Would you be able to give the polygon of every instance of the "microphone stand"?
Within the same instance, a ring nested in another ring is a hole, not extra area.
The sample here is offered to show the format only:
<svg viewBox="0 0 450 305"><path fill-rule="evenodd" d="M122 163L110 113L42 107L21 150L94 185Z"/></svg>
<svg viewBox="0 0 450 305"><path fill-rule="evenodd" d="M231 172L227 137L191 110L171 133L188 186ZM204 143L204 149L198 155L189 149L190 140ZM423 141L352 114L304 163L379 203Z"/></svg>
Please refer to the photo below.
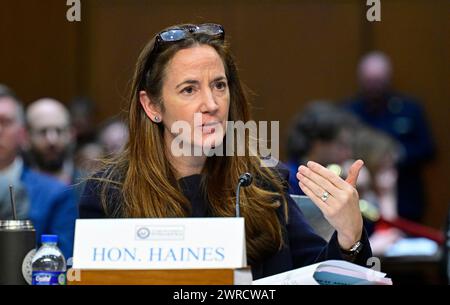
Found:
<svg viewBox="0 0 450 305"><path fill-rule="evenodd" d="M236 204L235 208L236 212L236 217L241 217L240 214L240 190L241 186L245 187L249 186L252 182L252 175L249 173L243 173L239 178L236 191Z"/></svg>

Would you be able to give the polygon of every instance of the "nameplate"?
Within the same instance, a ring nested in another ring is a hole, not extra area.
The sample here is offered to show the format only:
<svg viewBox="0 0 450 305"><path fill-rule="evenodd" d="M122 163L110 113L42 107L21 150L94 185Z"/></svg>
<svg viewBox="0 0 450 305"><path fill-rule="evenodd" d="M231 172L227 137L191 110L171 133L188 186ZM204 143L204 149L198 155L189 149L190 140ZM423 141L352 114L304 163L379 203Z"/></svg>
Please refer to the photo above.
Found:
<svg viewBox="0 0 450 305"><path fill-rule="evenodd" d="M199 269L222 268L241 268L247 266L246 255L244 218L217 218L162 218L140 219L78 219L76 223L74 249L73 268L78 269Z"/></svg>

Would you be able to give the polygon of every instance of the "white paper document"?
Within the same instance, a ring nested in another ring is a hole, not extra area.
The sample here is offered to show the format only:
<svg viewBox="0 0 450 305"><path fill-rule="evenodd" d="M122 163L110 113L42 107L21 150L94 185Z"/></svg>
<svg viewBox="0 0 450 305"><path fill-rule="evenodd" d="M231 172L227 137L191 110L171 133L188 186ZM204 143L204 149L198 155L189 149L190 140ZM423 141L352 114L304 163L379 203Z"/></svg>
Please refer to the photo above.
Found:
<svg viewBox="0 0 450 305"><path fill-rule="evenodd" d="M360 266L346 261L336 260L329 260L326 261L278 274L257 280L253 281L253 285L392 285L391 279L386 278L386 274L378 271Z"/></svg>

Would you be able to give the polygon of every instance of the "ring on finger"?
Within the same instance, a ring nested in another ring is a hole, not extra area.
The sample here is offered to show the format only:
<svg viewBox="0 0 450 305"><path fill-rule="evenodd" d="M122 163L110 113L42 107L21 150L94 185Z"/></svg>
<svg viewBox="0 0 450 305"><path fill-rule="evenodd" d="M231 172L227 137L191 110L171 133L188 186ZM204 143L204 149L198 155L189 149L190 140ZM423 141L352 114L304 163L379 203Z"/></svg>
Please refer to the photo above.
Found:
<svg viewBox="0 0 450 305"><path fill-rule="evenodd" d="M329 197L329 193L326 191L320 196L322 197L320 197L322 201L326 202L327 201Z"/></svg>

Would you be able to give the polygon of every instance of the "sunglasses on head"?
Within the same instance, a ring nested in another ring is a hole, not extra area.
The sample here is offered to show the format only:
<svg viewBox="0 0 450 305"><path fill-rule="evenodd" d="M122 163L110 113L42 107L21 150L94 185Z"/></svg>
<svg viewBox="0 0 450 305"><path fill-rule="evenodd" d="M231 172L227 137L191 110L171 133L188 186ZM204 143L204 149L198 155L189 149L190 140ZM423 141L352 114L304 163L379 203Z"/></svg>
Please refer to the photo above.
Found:
<svg viewBox="0 0 450 305"><path fill-rule="evenodd" d="M224 39L225 33L222 25L210 23L195 25L189 25L178 28L174 28L166 30L161 32L156 36L155 47L159 46L163 42L175 42L183 40L190 36L194 34L204 34L215 37L222 40Z"/></svg>
<svg viewBox="0 0 450 305"><path fill-rule="evenodd" d="M184 40L193 35L198 34L204 34L223 41L225 36L225 32L223 26L218 24L210 23L204 23L206 24L194 25L188 25L175 28L168 29L161 32L156 35L154 47L150 55L147 60L145 67L146 72L141 83L140 87L143 88L147 72L152 61L160 46L165 43L172 43Z"/></svg>

